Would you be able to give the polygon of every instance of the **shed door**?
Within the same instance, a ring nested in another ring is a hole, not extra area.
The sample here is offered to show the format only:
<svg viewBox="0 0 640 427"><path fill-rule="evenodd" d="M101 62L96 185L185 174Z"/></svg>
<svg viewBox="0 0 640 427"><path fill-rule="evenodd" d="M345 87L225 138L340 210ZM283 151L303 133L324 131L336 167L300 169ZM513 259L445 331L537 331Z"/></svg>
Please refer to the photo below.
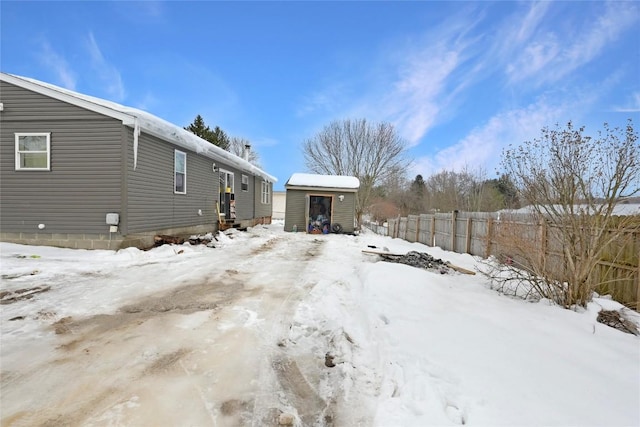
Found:
<svg viewBox="0 0 640 427"><path fill-rule="evenodd" d="M307 195L307 201L305 209L305 212L307 220L307 232L314 234L327 234L331 232L331 223L333 203L333 195L312 195Z"/></svg>

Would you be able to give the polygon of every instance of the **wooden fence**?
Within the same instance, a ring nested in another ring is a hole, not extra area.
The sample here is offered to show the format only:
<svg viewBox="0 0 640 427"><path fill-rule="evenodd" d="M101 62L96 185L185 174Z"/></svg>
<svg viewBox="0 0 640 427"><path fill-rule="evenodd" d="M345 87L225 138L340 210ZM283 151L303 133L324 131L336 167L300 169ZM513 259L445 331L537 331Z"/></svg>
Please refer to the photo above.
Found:
<svg viewBox="0 0 640 427"><path fill-rule="evenodd" d="M508 232L514 235L514 231L540 259L561 277L564 261L558 229L532 221L529 215L509 216L507 221L497 213L465 212L444 213L413 215L388 220L388 226L378 233L412 242L417 242L459 253L466 253L484 258L491 256L511 256L512 250L502 237L507 232L506 227L512 227ZM640 233L637 228L627 231L607 248L590 278L596 285L596 292L610 295L618 302L640 311Z"/></svg>

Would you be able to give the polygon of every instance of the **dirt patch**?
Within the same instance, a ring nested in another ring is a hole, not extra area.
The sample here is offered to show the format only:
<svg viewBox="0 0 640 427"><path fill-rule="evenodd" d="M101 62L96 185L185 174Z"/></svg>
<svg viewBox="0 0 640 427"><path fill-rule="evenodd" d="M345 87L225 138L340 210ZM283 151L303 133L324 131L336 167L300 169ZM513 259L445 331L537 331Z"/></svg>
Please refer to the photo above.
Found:
<svg viewBox="0 0 640 427"><path fill-rule="evenodd" d="M220 409L221 413L225 416L230 416L235 415L240 412L248 410L250 406L249 402L244 401L237 399L232 399L224 402L220 405Z"/></svg>
<svg viewBox="0 0 640 427"><path fill-rule="evenodd" d="M38 274L39 272L38 270L34 270L32 271L27 273L15 274L4 274L0 276L1 280L11 280L27 276L32 276Z"/></svg>
<svg viewBox="0 0 640 427"><path fill-rule="evenodd" d="M61 334L65 334L70 332L70 329L68 325L72 322L72 318L73 317L69 316L60 319L57 321L53 323L54 330L56 334L60 335Z"/></svg>
<svg viewBox="0 0 640 427"><path fill-rule="evenodd" d="M236 280L224 282L209 282L202 284L183 286L168 293L157 296L150 296L136 303L124 306L120 310L120 312L129 314L138 313L145 313L149 314L158 313L176 312L184 314L192 313L198 311L211 310L236 298L244 289L244 284Z"/></svg>
<svg viewBox="0 0 640 427"><path fill-rule="evenodd" d="M169 370L185 355L189 353L189 350L183 348L168 354L163 355L144 370L143 375L154 375L165 372Z"/></svg>
<svg viewBox="0 0 640 427"><path fill-rule="evenodd" d="M4 305L14 303L21 300L31 299L36 295L50 290L52 288L49 286L36 286L36 287L20 289L12 291L0 291L0 304Z"/></svg>
<svg viewBox="0 0 640 427"><path fill-rule="evenodd" d="M291 405L296 408L303 425L317 425L319 421L323 420L327 406L326 402L322 399L305 377L301 371L296 361L284 355L274 359L272 363L273 370ZM321 421L321 425L328 426Z"/></svg>
<svg viewBox="0 0 640 427"><path fill-rule="evenodd" d="M277 237L275 237L268 240L260 246L252 251L251 255L255 255L261 253L266 252L272 249L281 239Z"/></svg>
<svg viewBox="0 0 640 427"><path fill-rule="evenodd" d="M137 302L121 307L116 314L101 314L82 319L63 318L53 323L52 326L57 334L62 335L74 332L75 341L62 344L59 348L69 350L75 349L80 341L87 340L95 340L99 335L107 333L113 335L123 330L133 328L142 324L149 319L154 317L176 313L181 314L191 314L199 311L214 310L227 305L241 296L248 295L254 295L260 289L246 289L244 284L234 278L233 280L213 281L202 284L182 286L169 292L149 296Z"/></svg>

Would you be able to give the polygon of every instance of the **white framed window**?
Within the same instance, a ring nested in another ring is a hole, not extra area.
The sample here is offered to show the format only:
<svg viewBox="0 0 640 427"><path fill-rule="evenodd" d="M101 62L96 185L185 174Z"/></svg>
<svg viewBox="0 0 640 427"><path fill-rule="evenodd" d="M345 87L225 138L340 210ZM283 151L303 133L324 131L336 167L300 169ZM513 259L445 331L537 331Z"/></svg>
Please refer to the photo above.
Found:
<svg viewBox="0 0 640 427"><path fill-rule="evenodd" d="M15 170L37 170L50 171L50 146L51 133L15 133Z"/></svg>
<svg viewBox="0 0 640 427"><path fill-rule="evenodd" d="M264 204L270 204L271 202L270 186L269 182L265 181L264 180L261 184L261 203Z"/></svg>
<svg viewBox="0 0 640 427"><path fill-rule="evenodd" d="M241 186L242 191L247 192L249 189L249 176L243 174L241 178L242 179Z"/></svg>
<svg viewBox="0 0 640 427"><path fill-rule="evenodd" d="M176 150L174 152L174 193L179 194L186 194L186 153Z"/></svg>

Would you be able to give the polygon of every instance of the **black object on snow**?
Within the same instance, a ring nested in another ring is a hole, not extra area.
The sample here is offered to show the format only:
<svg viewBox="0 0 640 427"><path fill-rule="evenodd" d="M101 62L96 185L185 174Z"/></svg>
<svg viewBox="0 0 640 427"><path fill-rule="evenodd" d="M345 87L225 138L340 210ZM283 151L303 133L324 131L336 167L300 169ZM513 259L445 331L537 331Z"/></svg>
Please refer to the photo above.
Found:
<svg viewBox="0 0 640 427"><path fill-rule="evenodd" d="M404 255L378 253L385 260L391 262L400 263L419 268L438 271L442 274L448 273L448 266L446 262L440 259L437 259L427 253L423 253L415 251L411 251Z"/></svg>

